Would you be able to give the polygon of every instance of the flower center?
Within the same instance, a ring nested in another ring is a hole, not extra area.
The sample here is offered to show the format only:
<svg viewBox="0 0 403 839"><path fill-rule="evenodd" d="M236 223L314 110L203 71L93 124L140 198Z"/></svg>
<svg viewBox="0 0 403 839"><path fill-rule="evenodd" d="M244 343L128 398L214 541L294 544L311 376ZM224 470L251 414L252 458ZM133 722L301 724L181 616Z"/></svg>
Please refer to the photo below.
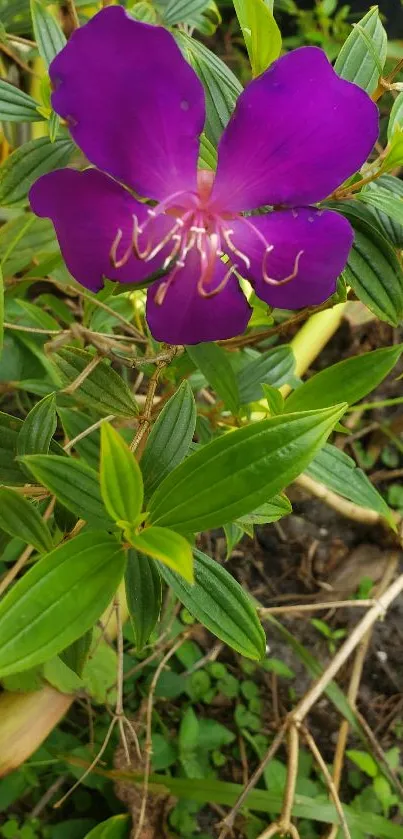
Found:
<svg viewBox="0 0 403 839"><path fill-rule="evenodd" d="M147 207L147 218L140 224L136 215L133 216L133 230L130 245L119 259L118 250L124 232L119 228L109 254L114 269L124 266L131 256L148 262L153 260L161 253L163 257L162 270L170 272L167 280L161 283L155 298L156 303L162 304L170 286L176 279L179 271L184 268L188 254L192 251L198 251L200 267L197 286L198 295L208 298L218 294L226 285L235 272L246 273L250 268L250 260L247 254L240 250L233 241L234 230L232 225L233 221L241 222L263 247L262 276L266 283L277 286L288 282L297 276L301 251L297 254L291 274L280 280L270 277L267 271L267 258L273 247L253 223L253 218L246 218L238 214L218 211L210 201L215 172L201 169L197 174L197 192L181 191L174 193L153 207ZM222 280L217 284L214 279L217 260L223 257L228 268Z"/></svg>

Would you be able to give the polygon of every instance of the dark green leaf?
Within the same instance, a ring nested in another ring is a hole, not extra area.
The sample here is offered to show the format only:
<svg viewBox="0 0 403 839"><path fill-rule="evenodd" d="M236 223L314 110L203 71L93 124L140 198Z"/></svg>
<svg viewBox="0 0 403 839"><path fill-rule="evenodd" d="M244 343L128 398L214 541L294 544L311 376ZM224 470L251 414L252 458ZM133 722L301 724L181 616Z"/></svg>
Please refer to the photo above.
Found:
<svg viewBox="0 0 403 839"><path fill-rule="evenodd" d="M54 392L37 402L27 416L18 435L17 444L17 453L21 456L28 454L47 454L53 436L56 430L57 423L56 412L56 402ZM60 451L60 455L64 454L63 449L54 442L54 446L56 445Z"/></svg>
<svg viewBox="0 0 403 839"><path fill-rule="evenodd" d="M168 0L168 3L160 3L160 9L165 24L172 27L174 24L186 22L194 15L202 11L208 4L210 0Z"/></svg>
<svg viewBox="0 0 403 839"><path fill-rule="evenodd" d="M230 410L232 414L237 414L240 406L240 400L237 379L232 367L224 350L214 343L205 343L187 347L187 352L193 362L199 369L212 387L221 398L225 406Z"/></svg>
<svg viewBox="0 0 403 839"><path fill-rule="evenodd" d="M249 596L232 576L217 562L199 551L194 551L194 564L195 582L191 586L177 574L161 565L161 574L191 614L221 640L246 657L258 660L262 659L265 653L266 642L265 635L257 616L256 610Z"/></svg>
<svg viewBox="0 0 403 839"><path fill-rule="evenodd" d="M130 831L129 817L125 814L119 814L110 818L94 827L83 839L128 839Z"/></svg>
<svg viewBox="0 0 403 839"><path fill-rule="evenodd" d="M156 524L189 532L193 532L220 526L254 510L286 486L305 468L326 439L346 408L340 405L329 409L297 415L283 415L244 427L220 437L194 453L162 482L151 499L149 507L151 521Z"/></svg>
<svg viewBox="0 0 403 839"><path fill-rule="evenodd" d="M97 366L85 379L75 393L77 397L82 403L94 408L101 414L113 414L117 416L132 417L137 414L138 409L130 390L121 377L102 359ZM72 347L63 347L53 354L53 358L66 384L72 384L93 360L93 355L86 351Z"/></svg>
<svg viewBox="0 0 403 839"><path fill-rule="evenodd" d="M81 676L91 647L93 635L92 629L90 629L82 635L65 649L60 652L60 657L65 664L72 670L80 676Z"/></svg>
<svg viewBox="0 0 403 839"><path fill-rule="evenodd" d="M88 415L76 410L58 407L57 410L64 430L68 438L72 440L94 424L94 420ZM73 447L79 454L91 467L97 471L99 470L100 451L100 431L97 427L96 429L80 440Z"/></svg>
<svg viewBox="0 0 403 839"><path fill-rule="evenodd" d="M45 118L38 113L38 103L30 96L12 84L0 78L0 120L20 122L42 121Z"/></svg>
<svg viewBox="0 0 403 839"><path fill-rule="evenodd" d="M393 368L401 355L403 348L403 344L390 347L383 348L341 361L316 374L293 392L287 399L287 410L296 411L324 408L343 400L349 404L353 404L361 399L378 386Z"/></svg>
<svg viewBox="0 0 403 839"><path fill-rule="evenodd" d="M141 461L141 467L143 475L145 496L149 497L167 475L181 462L187 453L194 434L196 421L196 408L192 391L189 384L185 380L167 403L159 415L150 433Z"/></svg>
<svg viewBox="0 0 403 839"><path fill-rule="evenodd" d="M22 420L4 413L0 412L0 481L5 484L17 486L26 483L26 478L16 459L16 449L18 434L23 424Z"/></svg>
<svg viewBox="0 0 403 839"><path fill-rule="evenodd" d="M42 137L30 141L16 149L4 162L0 168L0 204L5 207L15 207L28 202L28 191L32 185L41 175L65 166L71 160L75 147L70 139L65 137L58 138L53 144L48 137Z"/></svg>
<svg viewBox="0 0 403 839"><path fill-rule="evenodd" d="M175 36L185 57L194 68L203 83L206 96L207 119L205 129L207 137L216 145L232 113L236 100L241 92L242 88L237 78L221 59L212 52L203 44L183 32L176 32Z"/></svg>
<svg viewBox="0 0 403 839"><path fill-rule="evenodd" d="M378 7L374 6L355 26L341 49L335 63L335 70L343 78L355 83L371 94L377 87L385 63L387 51L387 36L381 21Z"/></svg>
<svg viewBox="0 0 403 839"><path fill-rule="evenodd" d="M356 466L354 460L334 446L326 444L310 464L306 471L311 477L328 487L335 492L361 506L374 510L390 521L391 513L384 499L371 483L363 471Z"/></svg>
<svg viewBox="0 0 403 839"><path fill-rule="evenodd" d="M162 594L161 580L155 561L131 548L128 553L125 577L125 584L127 604L135 638L137 651L141 651L147 642L158 620L161 608Z"/></svg>
<svg viewBox="0 0 403 839"><path fill-rule="evenodd" d="M66 43L66 39L61 28L53 16L42 4L39 0L31 0L31 11L34 35L38 46L39 52L47 66L51 63L54 57L62 50Z"/></svg>
<svg viewBox="0 0 403 839"><path fill-rule="evenodd" d="M101 430L101 450L100 483L102 497L106 508L110 516L119 523L127 522L135 524L142 508L143 498L143 481L140 468L134 455L119 434L110 424L103 423Z"/></svg>
<svg viewBox="0 0 403 839"><path fill-rule="evenodd" d="M359 193L359 198L367 204L388 217L400 227L403 226L403 198L400 194L395 194L382 185L373 183L374 184L368 184L366 188Z"/></svg>
<svg viewBox="0 0 403 839"><path fill-rule="evenodd" d="M4 335L4 285L3 274L0 266L0 359L2 354L3 349Z"/></svg>
<svg viewBox="0 0 403 839"><path fill-rule="evenodd" d="M50 455L30 455L22 458L22 462L27 466L38 482L48 488L65 507L79 517L96 526L109 527L111 521L105 508L102 500L97 473L88 466L80 461L69 457L61 457Z"/></svg>
<svg viewBox="0 0 403 839"><path fill-rule="evenodd" d="M383 234L392 242L395 247L403 248L403 225L397 223L390 218L390 215L371 205L371 208ZM378 185L383 187L386 191L394 196L398 196L403 201L403 182L398 178L391 175L384 175L377 180ZM403 285L403 279L400 284Z"/></svg>
<svg viewBox="0 0 403 839"><path fill-rule="evenodd" d="M5 487L0 487L0 526L4 531L12 536L20 538L28 544L32 544L39 552L45 552L52 549L52 539L48 528L37 509L24 496L13 490Z"/></svg>
<svg viewBox="0 0 403 839"><path fill-rule="evenodd" d="M55 549L37 562L15 585L6 595L0 605L0 627L2 642L0 653L0 674L5 675L27 669L51 658L77 639L92 626L107 606L115 591L124 572L125 558L120 546L114 538L105 532L94 532L82 534Z"/></svg>
<svg viewBox="0 0 403 839"><path fill-rule="evenodd" d="M261 399L263 395L262 382L277 388L293 379L295 367L295 360L291 346L283 345L279 347L269 350L262 354L256 355L255 359L246 363L241 369L238 375L238 382L241 401L243 405Z"/></svg>

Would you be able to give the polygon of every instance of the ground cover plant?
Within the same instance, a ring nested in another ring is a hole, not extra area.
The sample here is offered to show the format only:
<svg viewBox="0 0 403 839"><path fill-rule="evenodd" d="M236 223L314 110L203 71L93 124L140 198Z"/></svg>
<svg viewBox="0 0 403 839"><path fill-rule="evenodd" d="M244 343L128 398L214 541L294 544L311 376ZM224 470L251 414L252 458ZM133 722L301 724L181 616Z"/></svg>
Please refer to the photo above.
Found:
<svg viewBox="0 0 403 839"><path fill-rule="evenodd" d="M402 716L403 575L399 573L403 507L402 336L403 292L403 56L401 40L387 39L391 21L375 6L358 14L327 0L304 9L292 1L141 0L124 4L0 0L0 836L6 839L156 839L160 837L268 839L272 836L403 839Z"/></svg>

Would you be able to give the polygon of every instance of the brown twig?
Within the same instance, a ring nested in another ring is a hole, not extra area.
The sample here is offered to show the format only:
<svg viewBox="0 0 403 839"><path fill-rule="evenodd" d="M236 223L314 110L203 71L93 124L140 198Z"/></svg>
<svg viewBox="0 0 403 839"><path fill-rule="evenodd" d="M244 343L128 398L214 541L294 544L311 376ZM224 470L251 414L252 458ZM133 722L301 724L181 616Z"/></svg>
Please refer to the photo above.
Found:
<svg viewBox="0 0 403 839"><path fill-rule="evenodd" d="M158 666L155 672L150 685L147 704L146 731L145 754L145 764L141 806L138 821L133 837L133 839L140 839L145 819L148 795L149 779L151 769L152 747L152 716L154 696L157 684L160 676L167 663L184 641L187 633L185 631L181 636L166 654Z"/></svg>
<svg viewBox="0 0 403 839"><path fill-rule="evenodd" d="M340 820L340 825L344 834L345 839L351 839L351 835L349 829L344 813L342 805L338 794L338 790L335 785L333 779L323 758L318 748L314 739L305 725L301 726L301 731L308 746L316 762L323 774L336 810ZM335 829L336 835L340 826L338 825L333 825L331 830Z"/></svg>
<svg viewBox="0 0 403 839"><path fill-rule="evenodd" d="M322 501L341 515L358 522L372 525L386 521L385 518L375 511L365 507L362 507L338 495L324 485L316 481L306 474L301 474L293 483L300 487ZM396 515L396 519L401 518Z"/></svg>
<svg viewBox="0 0 403 839"><path fill-rule="evenodd" d="M31 67L24 61L12 50L3 42L5 41L0 41L0 51L2 52L23 70L31 75L36 76L34 77L39 78L37 73L33 71Z"/></svg>
<svg viewBox="0 0 403 839"><path fill-rule="evenodd" d="M326 611L336 608L354 607L363 608L367 608L375 604L377 600L371 599L364 600L351 600L329 601L326 603L313 603L288 606L264 607L258 609L260 617L264 619L265 615L280 614L286 614L295 613L297 617L299 612Z"/></svg>
<svg viewBox="0 0 403 839"><path fill-rule="evenodd" d="M133 452L137 450L140 444L146 436L150 428L154 399L159 378L162 371L170 362L174 358L178 351L179 347L173 346L168 348L163 358L157 363L156 368L149 380L144 410L135 435L131 443L130 448Z"/></svg>

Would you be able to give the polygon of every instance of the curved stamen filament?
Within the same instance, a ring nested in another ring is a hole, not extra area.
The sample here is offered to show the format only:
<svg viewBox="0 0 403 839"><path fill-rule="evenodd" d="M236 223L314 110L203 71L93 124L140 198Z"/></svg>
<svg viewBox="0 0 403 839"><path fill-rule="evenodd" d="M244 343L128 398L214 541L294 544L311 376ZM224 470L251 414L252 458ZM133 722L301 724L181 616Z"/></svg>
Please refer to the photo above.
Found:
<svg viewBox="0 0 403 839"><path fill-rule="evenodd" d="M230 238L234 233L233 229L223 228L222 233L223 238L229 250L245 263L246 268L250 270L250 260L247 255L237 248Z"/></svg>
<svg viewBox="0 0 403 839"><path fill-rule="evenodd" d="M267 275L266 267L267 251L264 256L262 268L263 272L263 278L265 282L271 285L276 286L280 286L285 284L295 279L298 274L299 267L299 263L300 259L304 252L302 249L297 254L294 261L294 267L292 273L279 281Z"/></svg>

